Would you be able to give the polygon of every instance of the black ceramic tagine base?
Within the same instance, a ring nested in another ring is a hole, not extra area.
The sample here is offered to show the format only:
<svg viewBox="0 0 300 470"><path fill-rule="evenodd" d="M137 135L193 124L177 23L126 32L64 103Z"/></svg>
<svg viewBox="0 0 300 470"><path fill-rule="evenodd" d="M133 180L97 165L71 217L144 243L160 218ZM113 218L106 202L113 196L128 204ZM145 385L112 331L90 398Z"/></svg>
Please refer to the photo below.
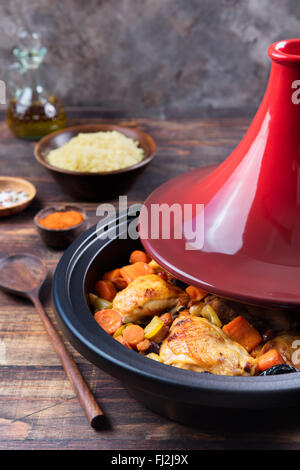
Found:
<svg viewBox="0 0 300 470"><path fill-rule="evenodd" d="M217 422L222 423L221 409L235 409L238 416L238 410L257 410L298 406L300 393L300 373L289 373L284 375L264 377L228 377L183 370L162 364L144 357L118 343L96 324L88 305L87 296L93 289L94 284L104 272L122 265L128 262L129 255L132 250L142 248L139 240L125 239L131 222L136 222L136 217L127 217L127 214L121 214L115 220L91 228L79 237L65 252L56 270L53 287L53 296L57 319L63 331L72 344L83 356L106 372L117 378L129 389L130 393L149 408L174 420L194 424L202 418L203 425L203 407L209 409L216 408L214 413Z"/></svg>
<svg viewBox="0 0 300 470"><path fill-rule="evenodd" d="M240 434L254 432L271 432L275 429L289 429L289 431L298 429L298 418L300 415L300 407L290 407L287 412L286 408L268 409L253 409L223 408L196 406L173 400L168 402L156 396L142 393L138 390L129 389L129 394L135 399L140 402L149 409L173 421L194 427L205 433L231 433Z"/></svg>

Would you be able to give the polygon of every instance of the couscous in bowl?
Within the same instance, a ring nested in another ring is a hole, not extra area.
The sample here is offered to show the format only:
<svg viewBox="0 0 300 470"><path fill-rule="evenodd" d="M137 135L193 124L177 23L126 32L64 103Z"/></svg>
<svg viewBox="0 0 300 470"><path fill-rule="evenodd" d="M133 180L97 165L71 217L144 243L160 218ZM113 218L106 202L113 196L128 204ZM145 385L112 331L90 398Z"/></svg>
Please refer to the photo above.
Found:
<svg viewBox="0 0 300 470"><path fill-rule="evenodd" d="M64 129L48 135L41 140L35 147L34 154L37 161L50 172L53 177L62 188L73 197L86 200L95 200L100 201L110 199L127 192L137 178L144 170L154 157L156 149L156 145L151 136L137 129L133 129L109 124L93 124L87 125L76 126ZM143 159L137 164L113 171L93 172L88 172L69 170L50 165L46 158L51 151L57 149L67 143L71 139L81 133L107 132L116 131L137 142L139 146L144 152Z"/></svg>

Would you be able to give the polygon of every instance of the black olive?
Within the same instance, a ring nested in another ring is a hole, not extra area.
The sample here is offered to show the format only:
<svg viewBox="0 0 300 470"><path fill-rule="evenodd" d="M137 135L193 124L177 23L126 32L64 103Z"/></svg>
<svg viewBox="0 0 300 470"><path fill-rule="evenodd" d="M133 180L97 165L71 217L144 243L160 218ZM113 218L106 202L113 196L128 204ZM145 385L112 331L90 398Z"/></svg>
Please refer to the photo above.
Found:
<svg viewBox="0 0 300 470"><path fill-rule="evenodd" d="M271 329L269 329L265 331L262 336L263 338L263 342L265 343L270 340L274 337L274 331Z"/></svg>
<svg viewBox="0 0 300 470"><path fill-rule="evenodd" d="M280 364L271 367L260 374L260 376L268 376L284 374L294 372L299 372L299 370L294 367L287 364Z"/></svg>
<svg viewBox="0 0 300 470"><path fill-rule="evenodd" d="M151 343L147 351L146 350L146 354L151 353L159 354L160 350L160 346L159 344L154 342L155 341L151 341Z"/></svg>
<svg viewBox="0 0 300 470"><path fill-rule="evenodd" d="M175 286L179 287L184 290L185 290L185 289L187 286L187 284L182 281L177 279L173 279L172 282L173 282Z"/></svg>

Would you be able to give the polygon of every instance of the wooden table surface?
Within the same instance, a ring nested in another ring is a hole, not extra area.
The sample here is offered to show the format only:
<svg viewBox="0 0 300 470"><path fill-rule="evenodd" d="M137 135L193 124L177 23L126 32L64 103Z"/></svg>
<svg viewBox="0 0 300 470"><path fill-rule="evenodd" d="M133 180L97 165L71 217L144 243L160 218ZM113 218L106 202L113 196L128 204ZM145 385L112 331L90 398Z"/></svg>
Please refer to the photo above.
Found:
<svg viewBox="0 0 300 470"><path fill-rule="evenodd" d="M266 415L263 411L256 425L249 427L241 411L235 424L227 426L226 421L217 411L210 411L196 428L175 423L157 415L132 399L121 383L88 362L65 341L81 371L109 419L110 425L105 431L97 432L90 428L76 397L52 348L36 313L30 303L0 292L0 449L214 449L251 448L300 448L300 422L295 413L276 419L277 412L273 413L272 425L266 427ZM141 202L157 185L182 172L206 164L220 162L232 151L247 129L250 119L245 117L226 118L194 118L187 120L160 120L152 118L129 118L114 116L104 120L132 127L137 127L151 134L157 143L158 149L156 157L128 194L129 202ZM52 275L62 253L49 250L40 241L33 224L33 217L38 210L53 203L71 201L33 157L34 144L13 138L1 114L0 135L0 175L25 177L37 187L37 198L27 210L18 215L0 220L0 257L9 253L27 252L36 254L44 259ZM69 124L101 122L101 111L81 109L69 112ZM54 320L51 304L51 287L49 282L45 287L42 299L48 314ZM80 202L87 211L91 224L98 222L95 213L97 204Z"/></svg>

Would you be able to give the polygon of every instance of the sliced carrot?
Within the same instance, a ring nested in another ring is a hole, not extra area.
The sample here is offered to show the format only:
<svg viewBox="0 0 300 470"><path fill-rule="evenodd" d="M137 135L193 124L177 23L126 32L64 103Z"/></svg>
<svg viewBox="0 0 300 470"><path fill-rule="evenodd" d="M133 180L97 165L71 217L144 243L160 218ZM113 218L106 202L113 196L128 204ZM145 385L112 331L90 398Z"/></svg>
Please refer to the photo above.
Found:
<svg viewBox="0 0 300 470"><path fill-rule="evenodd" d="M141 262L136 262L133 264L125 266L120 269L120 273L122 277L127 283L128 284L138 277L144 275L149 274L153 274L154 272L153 268L150 267L147 263Z"/></svg>
<svg viewBox="0 0 300 470"><path fill-rule="evenodd" d="M151 258L144 252L140 250L136 250L132 252L129 259L130 264L135 264L133 263L140 262L149 263L151 260Z"/></svg>
<svg viewBox="0 0 300 470"><path fill-rule="evenodd" d="M124 329L123 333L123 337L126 342L131 346L132 346L136 347L138 343L142 342L144 339L144 331L142 327L138 325L129 325Z"/></svg>
<svg viewBox="0 0 300 470"><path fill-rule="evenodd" d="M127 343L122 335L121 335L116 338L115 339L123 345L127 347L132 350L132 347Z"/></svg>
<svg viewBox="0 0 300 470"><path fill-rule="evenodd" d="M120 269L118 268L111 271L105 273L103 277L103 280L108 280L112 282L118 290L119 289L123 289L127 287L127 283L122 277L120 273Z"/></svg>
<svg viewBox="0 0 300 470"><path fill-rule="evenodd" d="M258 358L258 363L257 361L258 368L262 371L267 370L267 369L276 365L282 364L286 363L282 357L279 352L275 349L272 349L267 352Z"/></svg>
<svg viewBox="0 0 300 470"><path fill-rule="evenodd" d="M120 277L115 279L114 284L118 290L121 290L127 287L128 284L127 283L124 278L120 276Z"/></svg>
<svg viewBox="0 0 300 470"><path fill-rule="evenodd" d="M108 280L114 283L114 280L119 277L120 277L120 270L119 268L106 272L103 276L103 280Z"/></svg>
<svg viewBox="0 0 300 470"><path fill-rule="evenodd" d="M146 339L144 339L144 340L138 343L137 346L136 345L138 351L143 352L147 351L149 348L151 344L150 340Z"/></svg>
<svg viewBox="0 0 300 470"><path fill-rule="evenodd" d="M188 295L191 299L199 301L203 299L208 293L200 288L190 285L185 290Z"/></svg>
<svg viewBox="0 0 300 470"><path fill-rule="evenodd" d="M166 313L162 315L161 314L160 319L164 322L165 326L169 326L171 325L173 321L173 317L172 317L171 313Z"/></svg>
<svg viewBox="0 0 300 470"><path fill-rule="evenodd" d="M112 282L108 280L101 280L96 282L95 287L95 293L100 297L106 300L111 302L114 298L117 293L117 292Z"/></svg>
<svg viewBox="0 0 300 470"><path fill-rule="evenodd" d="M241 316L238 316L230 322L223 327L223 332L232 339L240 344L249 352L250 352L263 340L260 334L246 319Z"/></svg>
<svg viewBox="0 0 300 470"><path fill-rule="evenodd" d="M120 313L115 310L111 309L104 309L106 310L102 310L95 313L94 317L97 322L108 334L113 335L122 324L122 318L120 314Z"/></svg>

